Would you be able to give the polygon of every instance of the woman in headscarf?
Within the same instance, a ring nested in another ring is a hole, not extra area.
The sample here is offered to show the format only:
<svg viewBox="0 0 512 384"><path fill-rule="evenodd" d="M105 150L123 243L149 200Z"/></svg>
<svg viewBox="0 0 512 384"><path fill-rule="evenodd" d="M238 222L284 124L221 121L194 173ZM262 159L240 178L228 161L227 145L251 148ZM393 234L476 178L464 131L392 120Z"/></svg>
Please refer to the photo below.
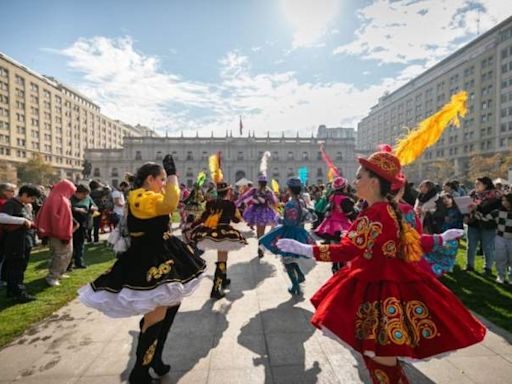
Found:
<svg viewBox="0 0 512 384"><path fill-rule="evenodd" d="M35 224L40 238L47 238L51 254L51 258L49 266L49 273L46 279L47 283L51 286L58 286L70 262L73 252L73 244L72 239L75 226L72 214L70 199L76 190L75 184L68 180L62 180L54 185L39 211L36 217Z"/></svg>

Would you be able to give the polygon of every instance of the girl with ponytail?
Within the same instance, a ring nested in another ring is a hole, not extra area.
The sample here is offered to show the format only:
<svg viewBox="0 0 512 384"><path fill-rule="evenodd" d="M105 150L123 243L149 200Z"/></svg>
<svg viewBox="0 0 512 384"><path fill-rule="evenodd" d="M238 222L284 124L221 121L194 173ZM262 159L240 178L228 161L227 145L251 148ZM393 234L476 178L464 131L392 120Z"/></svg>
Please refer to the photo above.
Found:
<svg viewBox="0 0 512 384"><path fill-rule="evenodd" d="M409 382L397 359L403 357L417 359L426 358L472 345L483 340L486 331L484 326L475 318L453 294L430 273L419 267L418 261L423 257L419 233L403 221L402 213L391 190L403 183L400 161L393 153L381 151L373 154L367 158L359 158L360 167L357 172L355 184L358 197L367 201L368 207L361 212L339 244L311 246L288 239L279 240L277 246L283 251L313 257L318 261L337 262L347 262L346 266L330 278L325 285L318 290L311 300L316 310L311 322L318 328L328 330L362 354L373 383L393 383L404 384Z"/></svg>

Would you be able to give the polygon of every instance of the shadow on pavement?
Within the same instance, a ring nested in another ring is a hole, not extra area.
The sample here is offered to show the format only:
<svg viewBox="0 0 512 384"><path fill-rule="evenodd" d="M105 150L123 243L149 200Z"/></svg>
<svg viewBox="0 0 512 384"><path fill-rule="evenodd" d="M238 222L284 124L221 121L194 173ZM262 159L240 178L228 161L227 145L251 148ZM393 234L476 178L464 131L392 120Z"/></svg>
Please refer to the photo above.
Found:
<svg viewBox="0 0 512 384"><path fill-rule="evenodd" d="M284 377L275 377L282 375L287 375L286 370L294 370L289 382L296 382L294 378L300 378L301 383L316 383L321 369L320 364L315 360L311 368L306 369L305 355L305 344L316 330L308 323L313 313L294 305L302 299L293 297L289 300L274 308L263 311L251 318L248 324L242 327L237 340L239 344L258 355L253 361L254 367L262 365L265 367L265 379L264 383L268 384L282 382ZM265 342L263 349L260 344L254 342L254 336L251 332L259 322L263 323Z"/></svg>

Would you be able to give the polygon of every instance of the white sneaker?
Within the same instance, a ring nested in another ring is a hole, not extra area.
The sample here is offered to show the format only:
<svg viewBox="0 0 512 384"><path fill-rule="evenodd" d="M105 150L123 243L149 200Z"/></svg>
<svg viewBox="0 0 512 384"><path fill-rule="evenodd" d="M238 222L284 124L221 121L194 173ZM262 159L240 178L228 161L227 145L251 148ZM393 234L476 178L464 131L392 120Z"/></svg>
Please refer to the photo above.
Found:
<svg viewBox="0 0 512 384"><path fill-rule="evenodd" d="M498 276L496 279L496 282L500 284L503 284L504 283L504 279Z"/></svg>
<svg viewBox="0 0 512 384"><path fill-rule="evenodd" d="M60 282L56 279L51 278L47 278L46 281L48 285L53 287L58 286L60 286Z"/></svg>
<svg viewBox="0 0 512 384"><path fill-rule="evenodd" d="M61 278L65 279L70 278L70 275L68 274L63 274L62 273Z"/></svg>

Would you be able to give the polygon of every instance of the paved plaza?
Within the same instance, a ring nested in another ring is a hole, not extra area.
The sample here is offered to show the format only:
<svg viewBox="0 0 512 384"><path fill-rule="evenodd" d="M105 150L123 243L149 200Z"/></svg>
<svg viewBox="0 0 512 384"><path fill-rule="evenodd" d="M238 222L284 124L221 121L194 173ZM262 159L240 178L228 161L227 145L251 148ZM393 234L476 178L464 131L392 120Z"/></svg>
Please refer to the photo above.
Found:
<svg viewBox="0 0 512 384"><path fill-rule="evenodd" d="M269 253L260 261L256 256L256 238L250 237L248 247L229 256L228 272L233 284L226 298L215 302L209 299L215 256L213 252L206 252L205 257L209 263L208 271L197 292L183 303L165 347L164 360L172 363L172 372L160 381L165 384L176 383L212 384L250 383L368 383L369 379L356 354L314 328L308 323L314 310L308 299L330 275L330 265L310 262L304 267L307 274L304 299L292 298L287 291L288 279L278 259ZM133 364L138 332L138 318L112 320L95 311L84 306L75 300L44 321L36 325L0 352L0 383L69 384L111 384L125 382ZM484 342L440 359L405 364L411 383L444 383L455 384L478 383L495 384L512 382L512 336L490 325L490 330Z"/></svg>

